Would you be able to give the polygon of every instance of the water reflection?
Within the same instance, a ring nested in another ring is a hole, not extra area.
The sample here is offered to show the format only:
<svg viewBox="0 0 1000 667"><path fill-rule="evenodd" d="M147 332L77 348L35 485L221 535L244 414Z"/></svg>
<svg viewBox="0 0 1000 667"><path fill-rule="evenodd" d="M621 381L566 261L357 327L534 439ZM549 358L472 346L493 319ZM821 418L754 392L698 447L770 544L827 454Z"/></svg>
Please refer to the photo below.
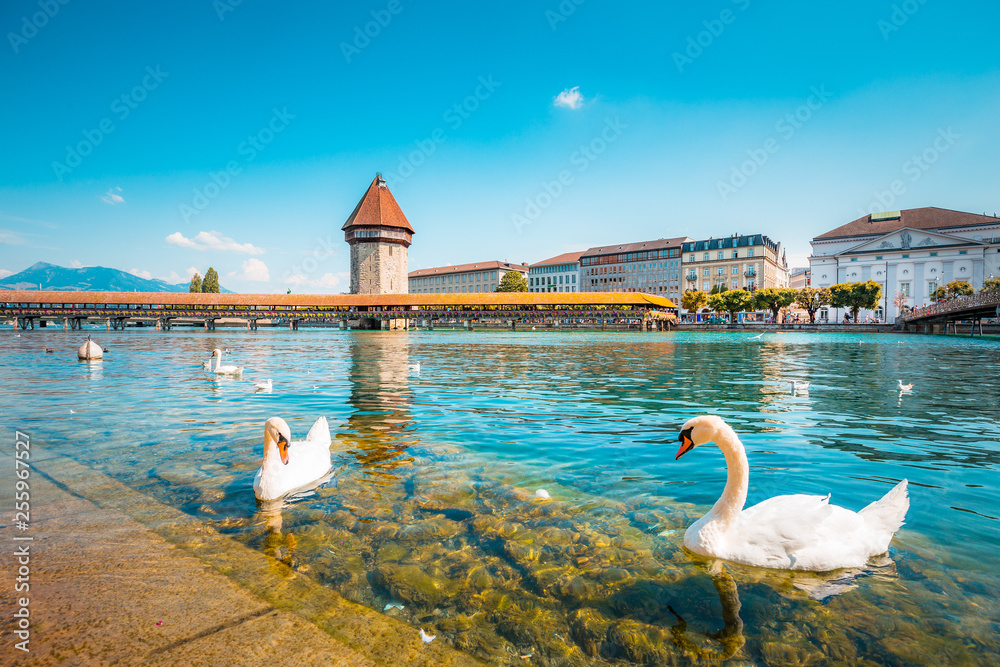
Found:
<svg viewBox="0 0 1000 667"><path fill-rule="evenodd" d="M416 441L413 416L409 413L412 397L410 383L413 372L409 352L410 339L407 333L402 332L394 334L375 334L352 338L348 345L348 378L350 389L348 401L353 410L337 438L357 462L370 483L377 485L391 485L400 481L396 470L413 462L407 451Z"/></svg>
<svg viewBox="0 0 1000 667"><path fill-rule="evenodd" d="M724 565L717 562L712 569L711 576L713 585L717 592L722 609L723 628L716 632L703 634L721 645L722 651L714 651L705 648L687 636L687 623L671 606L667 609L676 617L677 623L669 629L673 642L684 651L700 659L725 660L734 657L746 642L743 632L744 626L740 613L741 604L736 580L726 570Z"/></svg>

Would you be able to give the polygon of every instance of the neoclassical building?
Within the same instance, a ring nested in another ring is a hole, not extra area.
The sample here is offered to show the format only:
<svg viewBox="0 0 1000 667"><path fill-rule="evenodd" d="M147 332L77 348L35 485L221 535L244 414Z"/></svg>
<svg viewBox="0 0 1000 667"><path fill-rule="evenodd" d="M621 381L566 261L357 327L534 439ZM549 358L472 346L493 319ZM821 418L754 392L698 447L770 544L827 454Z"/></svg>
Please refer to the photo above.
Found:
<svg viewBox="0 0 1000 667"><path fill-rule="evenodd" d="M789 283L787 260L781 244L762 234L736 235L706 240L685 242L682 248L686 290L697 290L707 292L717 289L742 289L753 291L763 288L787 288Z"/></svg>
<svg viewBox="0 0 1000 667"><path fill-rule="evenodd" d="M932 207L871 214L860 218L814 238L810 260L812 286L821 288L840 283L864 282L870 279L880 284L883 290L882 305L874 311L861 313L862 318L870 314L881 319L887 312L889 322L899 315L893 299L899 293L905 298L907 308L931 303L931 293L938 287L956 279L969 282L976 289L981 287L986 276L1000 274L1000 218ZM819 316L841 321L844 310L830 307Z"/></svg>
<svg viewBox="0 0 1000 667"><path fill-rule="evenodd" d="M350 246L350 294L406 294L408 290L407 270L408 266L408 248L412 242L413 229L394 198L381 174L377 175L342 228L345 234L345 240Z"/></svg>

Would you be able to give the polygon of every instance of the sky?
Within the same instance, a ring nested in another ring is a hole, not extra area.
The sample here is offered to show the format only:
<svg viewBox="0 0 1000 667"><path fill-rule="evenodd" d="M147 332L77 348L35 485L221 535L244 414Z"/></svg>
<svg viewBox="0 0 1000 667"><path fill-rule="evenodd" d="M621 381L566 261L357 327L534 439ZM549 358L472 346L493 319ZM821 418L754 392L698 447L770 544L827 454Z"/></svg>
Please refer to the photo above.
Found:
<svg viewBox="0 0 1000 667"><path fill-rule="evenodd" d="M1000 3L962 0L844 0L807 3L719 0L696 3L560 0L486 2L399 0L276 3L245 0L178 0L170 2L84 2L77 0L8 0L0 5L0 71L5 99L0 109L0 277L41 261L67 266L107 266L179 283L214 266L226 288L244 292L336 293L349 290L349 250L339 230L376 174L381 172L415 230L409 270L494 259L529 263L587 247L682 236L698 239L760 232L783 244L791 267L807 264L810 239L872 211L931 206L981 213L1000 211L1000 49L995 45Z"/></svg>

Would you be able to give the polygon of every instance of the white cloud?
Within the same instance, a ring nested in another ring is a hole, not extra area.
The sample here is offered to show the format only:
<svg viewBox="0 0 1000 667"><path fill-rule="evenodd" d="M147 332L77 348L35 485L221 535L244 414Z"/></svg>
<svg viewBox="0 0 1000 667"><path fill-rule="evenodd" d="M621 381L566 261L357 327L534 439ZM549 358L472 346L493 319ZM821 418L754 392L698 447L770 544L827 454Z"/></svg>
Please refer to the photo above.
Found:
<svg viewBox="0 0 1000 667"><path fill-rule="evenodd" d="M119 193L123 192L121 187L115 187L109 189L105 195L101 199L108 204L115 205L126 202L124 199Z"/></svg>
<svg viewBox="0 0 1000 667"><path fill-rule="evenodd" d="M0 269L0 279L1 279L13 274L13 272L9 270L4 269Z"/></svg>
<svg viewBox="0 0 1000 667"><path fill-rule="evenodd" d="M168 244L198 250L211 250L253 255L264 254L264 250L249 243L239 243L231 238L223 236L218 231L201 231L191 239L184 237L181 232L176 232L167 236L165 240Z"/></svg>
<svg viewBox="0 0 1000 667"><path fill-rule="evenodd" d="M83 267L83 263L78 260L72 260L70 263L70 268L78 269Z"/></svg>
<svg viewBox="0 0 1000 667"><path fill-rule="evenodd" d="M326 273L320 278L312 281L302 274L294 273L286 275L283 282L288 286L304 288L317 288L323 290L337 290L335 289L346 287L346 282L349 276L348 272L340 272L336 273Z"/></svg>
<svg viewBox="0 0 1000 667"><path fill-rule="evenodd" d="M581 107L584 100L582 95L579 91L579 86L574 87L560 92L554 99L555 106L573 109L577 109Z"/></svg>
<svg viewBox="0 0 1000 667"><path fill-rule="evenodd" d="M242 273L240 276L241 279L253 282L270 282L269 270L265 263L258 259L252 258L242 262Z"/></svg>
<svg viewBox="0 0 1000 667"><path fill-rule="evenodd" d="M192 266L185 270L189 280L191 278L197 273L201 274L200 273L199 270L195 267Z"/></svg>
<svg viewBox="0 0 1000 667"><path fill-rule="evenodd" d="M148 271L140 270L136 268L132 268L127 272L134 275L148 280L152 279L152 274Z"/></svg>
<svg viewBox="0 0 1000 667"><path fill-rule="evenodd" d="M178 275L176 271L171 271L168 276L159 278L159 279L171 284L175 284L182 281L182 276Z"/></svg>

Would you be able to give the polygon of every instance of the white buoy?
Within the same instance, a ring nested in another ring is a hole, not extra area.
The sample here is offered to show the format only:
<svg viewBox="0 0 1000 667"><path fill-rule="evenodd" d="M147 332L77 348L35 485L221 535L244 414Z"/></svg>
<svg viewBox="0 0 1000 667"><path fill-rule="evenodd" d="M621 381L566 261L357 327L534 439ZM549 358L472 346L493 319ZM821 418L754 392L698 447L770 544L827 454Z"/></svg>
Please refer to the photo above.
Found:
<svg viewBox="0 0 1000 667"><path fill-rule="evenodd" d="M90 336L88 336L88 341L81 346L78 350L78 358L82 360L102 359L103 355L103 350L98 344L92 341Z"/></svg>

